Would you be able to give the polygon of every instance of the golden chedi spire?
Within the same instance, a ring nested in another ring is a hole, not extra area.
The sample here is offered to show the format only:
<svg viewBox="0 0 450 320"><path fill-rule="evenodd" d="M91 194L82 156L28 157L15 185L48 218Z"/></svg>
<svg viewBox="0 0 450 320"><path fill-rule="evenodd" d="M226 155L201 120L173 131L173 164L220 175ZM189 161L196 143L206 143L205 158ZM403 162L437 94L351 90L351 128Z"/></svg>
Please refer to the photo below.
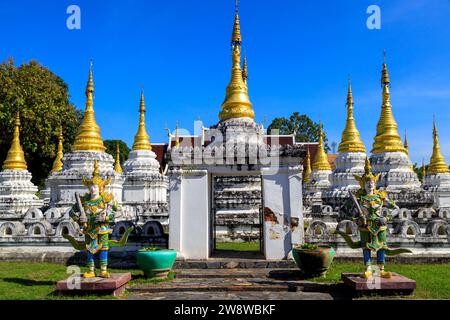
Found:
<svg viewBox="0 0 450 320"><path fill-rule="evenodd" d="M244 56L243 65L242 75L244 83L247 85L248 75L248 71L247 60L246 56Z"/></svg>
<svg viewBox="0 0 450 320"><path fill-rule="evenodd" d="M342 135L341 141L338 148L338 152L342 153L355 152L359 152L366 153L365 147L361 139L360 134L356 126L354 117L353 112L354 105L350 79L349 80L348 84L347 103L347 114L346 125Z"/></svg>
<svg viewBox="0 0 450 320"><path fill-rule="evenodd" d="M329 161L328 163L328 158L324 148L323 140L323 136L324 136L322 128L322 124L320 124L319 131L319 141L317 151L315 155L314 160L312 166L312 170L325 171L331 170L331 167Z"/></svg>
<svg viewBox="0 0 450 320"><path fill-rule="evenodd" d="M243 78L243 73L241 67L241 49L242 39L240 31L240 25L239 21L237 1L236 2L236 7L235 18L231 41L232 55L232 64L231 79L226 90L226 94L219 117L221 121L233 118L249 118L254 119L254 112L248 94L247 87Z"/></svg>
<svg viewBox="0 0 450 320"><path fill-rule="evenodd" d="M304 167L305 167L303 174L303 182L306 183L310 182L311 169L310 156L309 148L307 148L306 159L305 158L305 163Z"/></svg>
<svg viewBox="0 0 450 320"><path fill-rule="evenodd" d="M27 170L27 163L26 163L23 150L20 144L20 116L18 111L15 120L15 127L11 146L7 154L6 160L4 161L2 169L6 170Z"/></svg>
<svg viewBox="0 0 450 320"><path fill-rule="evenodd" d="M94 115L93 102L93 98L94 86L92 74L92 61L91 63L89 73L88 81L86 87L86 106L83 118L83 122L79 128L74 144L72 148L73 151L97 151L104 152L105 150L100 132L100 128L96 122Z"/></svg>
<svg viewBox="0 0 450 320"><path fill-rule="evenodd" d="M152 150L152 147L150 141L149 136L146 129L145 120L145 115L146 109L144 97L144 92L142 91L141 93L139 110L140 116L139 125L138 130L135 136L134 142L132 148L133 151L138 150L148 150L148 151Z"/></svg>
<svg viewBox="0 0 450 320"><path fill-rule="evenodd" d="M383 89L382 98L382 105L380 118L377 125L377 132L373 144L372 153L397 152L402 152L406 153L406 151L399 134L398 133L398 128L392 112L392 106L390 100L390 94L389 89L390 83L388 71L385 61L383 64L381 84Z"/></svg>
<svg viewBox="0 0 450 320"><path fill-rule="evenodd" d="M405 149L407 155L408 153L409 155L409 142L408 144L406 129L405 130L403 145Z"/></svg>
<svg viewBox="0 0 450 320"><path fill-rule="evenodd" d="M179 125L177 120L176 124L175 135L175 145L173 146L178 147L180 146L179 133Z"/></svg>
<svg viewBox="0 0 450 320"><path fill-rule="evenodd" d="M426 168L425 163L423 158L422 161L422 181L423 181L426 175Z"/></svg>
<svg viewBox="0 0 450 320"><path fill-rule="evenodd" d="M62 170L63 166L62 157L63 159L63 138L62 127L60 127L59 134L57 152L56 157L53 163L53 167L52 168L51 173L58 172Z"/></svg>
<svg viewBox="0 0 450 320"><path fill-rule="evenodd" d="M444 158L441 152L440 147L438 134L436 126L436 122L434 119L433 126L433 151L432 155L430 159L430 163L428 169L428 174L447 173L449 173L450 171L449 167Z"/></svg>
<svg viewBox="0 0 450 320"><path fill-rule="evenodd" d="M114 171L121 174L123 173L123 170L121 166L120 159L120 148L118 143L117 142L116 150L116 154L114 166Z"/></svg>

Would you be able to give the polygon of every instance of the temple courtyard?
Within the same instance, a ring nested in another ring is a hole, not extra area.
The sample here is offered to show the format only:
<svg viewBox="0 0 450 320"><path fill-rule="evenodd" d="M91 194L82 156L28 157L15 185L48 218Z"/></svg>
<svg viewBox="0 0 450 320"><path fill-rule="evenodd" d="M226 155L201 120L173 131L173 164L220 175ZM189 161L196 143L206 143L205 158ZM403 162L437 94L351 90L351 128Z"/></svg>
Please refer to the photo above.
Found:
<svg viewBox="0 0 450 320"><path fill-rule="evenodd" d="M167 279L160 281L145 278L140 269L111 269L111 272L131 272L133 278L127 285L124 295L119 297L91 295L79 296L59 296L55 291L56 282L69 276L65 265L53 263L0 262L0 299L24 300L31 299L93 299L168 300L223 299L241 300L252 299L307 299L320 300L343 299L367 299L367 296L359 297L351 296L340 279L342 272L361 272L361 263L335 261L324 278L303 279L294 264L284 261L277 263L257 262L250 260L246 263L249 268L242 268L242 262L231 260L226 263L214 262L194 264L178 263ZM450 299L450 282L442 280L448 278L450 263L434 264L421 264L389 263L389 270L403 275L416 281L417 285L413 296L370 296L371 299Z"/></svg>

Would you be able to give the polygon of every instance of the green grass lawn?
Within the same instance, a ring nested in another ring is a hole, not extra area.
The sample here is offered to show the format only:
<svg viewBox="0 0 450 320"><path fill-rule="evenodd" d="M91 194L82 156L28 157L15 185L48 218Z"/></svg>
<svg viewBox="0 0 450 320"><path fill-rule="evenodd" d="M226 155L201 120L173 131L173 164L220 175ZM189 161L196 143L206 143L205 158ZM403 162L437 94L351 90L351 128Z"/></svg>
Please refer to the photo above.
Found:
<svg viewBox="0 0 450 320"><path fill-rule="evenodd" d="M217 241L215 250L221 250L240 251L254 251L259 252L260 250L260 243L256 241L252 241L254 242L218 242Z"/></svg>
<svg viewBox="0 0 450 320"><path fill-rule="evenodd" d="M55 285L58 280L65 279L70 275L66 273L66 266L60 264L42 263L8 262L0 262L0 299L10 299L14 300L31 299L70 299L70 297L62 297L54 294ZM396 272L417 281L417 287L414 298L419 299L450 299L450 264L421 264L411 265L389 264L387 270ZM341 272L362 272L363 266L358 263L334 263L328 273L326 277L313 279L312 281L328 283L339 283ZM123 270L125 269L110 269L111 272L131 272L133 276L130 285L145 283L155 283L161 281L144 278L141 270L137 269ZM113 299L112 297L104 296L101 297L92 295L90 296L74 297L84 299ZM174 278L174 273L170 273L168 281ZM82 268L83 273L86 268Z"/></svg>
<svg viewBox="0 0 450 320"><path fill-rule="evenodd" d="M3 262L0 262L0 300L20 300L61 299L69 299L73 298L82 299L117 299L111 296L102 296L92 295L74 296L70 297L66 296L59 296L54 293L56 282L63 279L67 278L71 275L66 272L67 268L65 265L48 263ZM175 276L174 272L170 272L168 279L148 279L143 276L143 272L139 269L114 269L110 268L109 272L131 272L133 279L130 283L130 285L146 283L155 283L172 280ZM82 267L81 272L87 271L87 268Z"/></svg>

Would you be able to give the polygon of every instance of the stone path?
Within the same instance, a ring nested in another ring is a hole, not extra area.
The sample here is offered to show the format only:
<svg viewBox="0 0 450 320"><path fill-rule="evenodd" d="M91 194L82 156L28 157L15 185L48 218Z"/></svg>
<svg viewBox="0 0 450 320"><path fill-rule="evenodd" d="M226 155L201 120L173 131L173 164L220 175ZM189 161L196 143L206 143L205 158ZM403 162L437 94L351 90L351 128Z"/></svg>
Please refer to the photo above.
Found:
<svg viewBox="0 0 450 320"><path fill-rule="evenodd" d="M269 300L273 299L294 300L302 299L309 300L327 300L345 298L337 285L321 284L303 280L300 275L298 269L266 269L262 268L252 269L239 269L185 269L175 270L177 276L173 281L156 284L138 284L128 287L128 299L137 300L160 300L164 299L173 300L250 300Z"/></svg>

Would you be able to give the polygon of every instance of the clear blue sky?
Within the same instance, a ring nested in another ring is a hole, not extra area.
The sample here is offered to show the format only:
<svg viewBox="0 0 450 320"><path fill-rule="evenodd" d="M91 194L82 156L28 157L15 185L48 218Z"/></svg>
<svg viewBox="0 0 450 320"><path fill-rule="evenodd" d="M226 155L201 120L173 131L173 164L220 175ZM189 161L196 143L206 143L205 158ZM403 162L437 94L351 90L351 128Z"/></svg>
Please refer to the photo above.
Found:
<svg viewBox="0 0 450 320"><path fill-rule="evenodd" d="M249 66L249 91L257 122L267 118L266 126L275 117L288 116L295 111L308 114L314 121L322 120L330 139L339 142L345 121L345 102L348 73L352 79L357 124L368 151L371 147L381 104L380 74L383 48L387 49L387 60L392 82L391 100L401 136L407 129L410 146L410 154L414 162L429 161L432 145L431 133L433 113L437 118L443 153L450 162L450 26L450 0L372 0L260 1L240 0L241 29ZM55 1L4 1L0 2L1 60L13 56L18 64L34 58L59 75L69 84L71 100L77 107L84 108L84 92L90 58L94 58L95 104L96 117L104 139L121 139L131 145L137 126L140 87L144 84L148 110L147 121L152 142L166 142L165 123L173 129L178 119L181 127L193 130L193 121L199 116L207 127L216 123L230 74L230 51L229 44L234 12L234 0L110 1L61 0ZM81 30L67 30L66 25L66 9L72 3L81 7ZM367 7L375 3L381 7L381 30L370 30L366 27Z"/></svg>

